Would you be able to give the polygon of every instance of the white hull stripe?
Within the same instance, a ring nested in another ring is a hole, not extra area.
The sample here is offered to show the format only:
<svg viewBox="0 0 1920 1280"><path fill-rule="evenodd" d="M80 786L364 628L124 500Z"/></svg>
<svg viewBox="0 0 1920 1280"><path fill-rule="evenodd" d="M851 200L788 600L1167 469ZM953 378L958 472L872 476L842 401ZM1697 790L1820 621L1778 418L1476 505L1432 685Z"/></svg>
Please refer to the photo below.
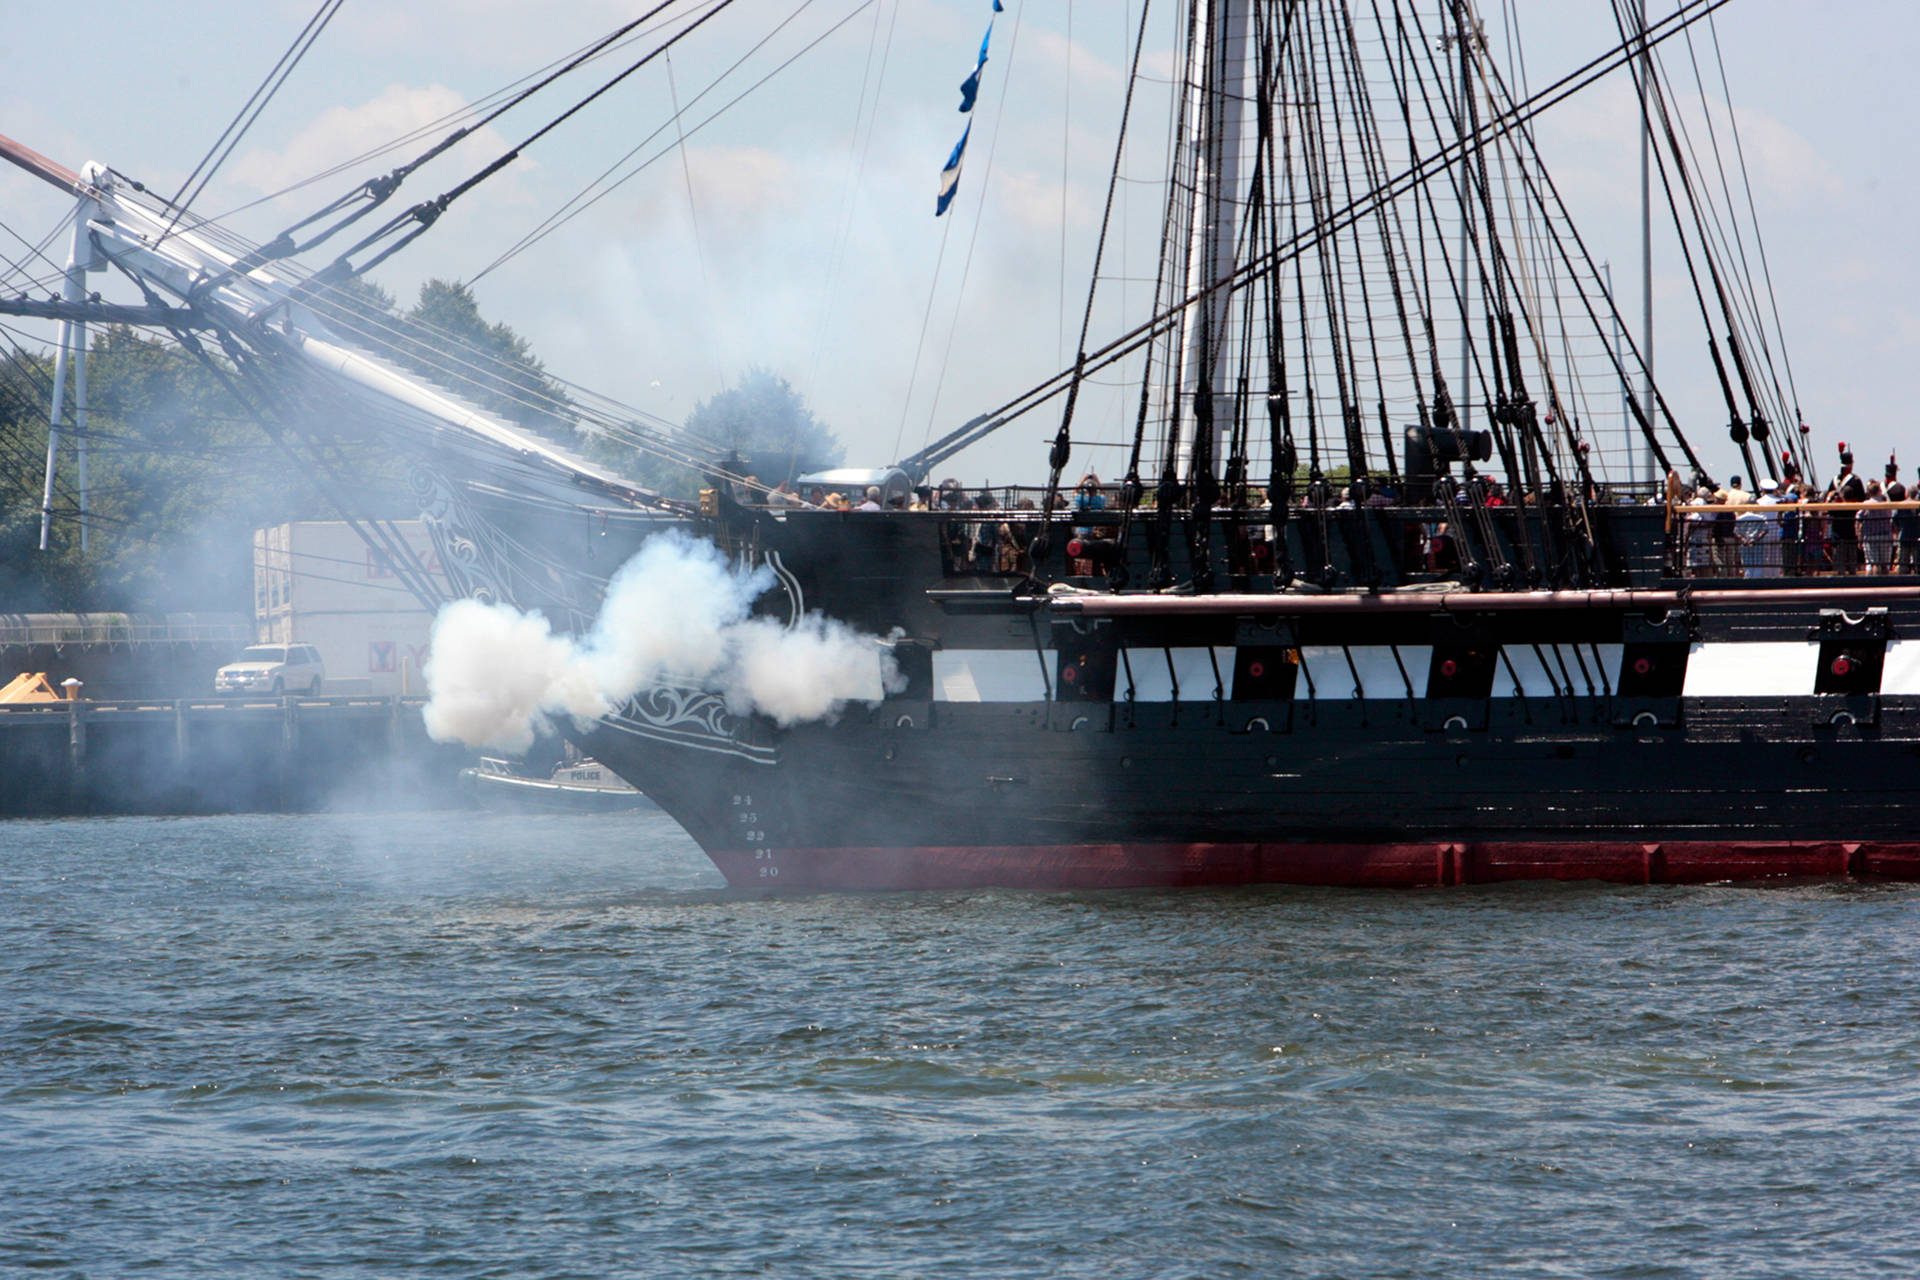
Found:
<svg viewBox="0 0 1920 1280"><path fill-rule="evenodd" d="M1047 699L1048 678L1039 651L1005 650L936 650L932 653L934 698L937 702L1038 702Z"/></svg>
<svg viewBox="0 0 1920 1280"><path fill-rule="evenodd" d="M1602 693L1618 689L1623 657L1623 646L1615 644L1591 645L1543 644L1503 647L1503 661L1494 679L1493 696L1549 697L1554 696L1589 696L1589 686Z"/></svg>
<svg viewBox="0 0 1920 1280"><path fill-rule="evenodd" d="M1683 691L1686 697L1809 696L1814 692L1820 647L1817 641L1790 641L1782 642L1728 642L1694 643L1690 648Z"/></svg>
<svg viewBox="0 0 1920 1280"><path fill-rule="evenodd" d="M1305 646L1300 653L1303 674L1296 686L1295 697L1337 701L1358 699L1400 699L1425 696L1431 662L1431 648L1424 646Z"/></svg>
<svg viewBox="0 0 1920 1280"><path fill-rule="evenodd" d="M1177 683L1178 701L1214 701L1217 687L1223 696L1231 692L1235 650L1231 647L1215 648L1196 647L1164 649L1129 649L1126 655L1126 664L1116 675L1115 696L1124 700L1130 670L1135 700L1145 702L1174 702Z"/></svg>
<svg viewBox="0 0 1920 1280"><path fill-rule="evenodd" d="M1883 695L1920 695L1920 641L1892 640L1886 647L1880 690Z"/></svg>

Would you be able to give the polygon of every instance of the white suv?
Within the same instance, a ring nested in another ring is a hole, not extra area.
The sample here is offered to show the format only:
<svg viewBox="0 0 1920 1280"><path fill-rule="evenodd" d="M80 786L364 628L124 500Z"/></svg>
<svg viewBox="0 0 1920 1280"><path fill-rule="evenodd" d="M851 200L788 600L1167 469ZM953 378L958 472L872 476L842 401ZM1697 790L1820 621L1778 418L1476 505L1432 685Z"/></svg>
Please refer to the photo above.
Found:
<svg viewBox="0 0 1920 1280"><path fill-rule="evenodd" d="M219 669L214 681L215 694L222 694L263 691L276 695L292 692L303 692L313 696L321 691L324 678L324 667L317 651L312 645L298 644L285 645L270 644L249 646L233 661Z"/></svg>

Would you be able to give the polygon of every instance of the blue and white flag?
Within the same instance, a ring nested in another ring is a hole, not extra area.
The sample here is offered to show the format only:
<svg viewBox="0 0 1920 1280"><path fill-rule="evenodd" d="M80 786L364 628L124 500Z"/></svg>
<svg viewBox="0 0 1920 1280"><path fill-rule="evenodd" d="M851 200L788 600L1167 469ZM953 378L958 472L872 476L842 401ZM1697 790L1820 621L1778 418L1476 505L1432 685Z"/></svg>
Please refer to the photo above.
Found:
<svg viewBox="0 0 1920 1280"><path fill-rule="evenodd" d="M941 174L940 190L936 206L936 218L946 212L956 192L960 170L971 127L970 119ZM982 74L987 61L993 23L991 18L981 44L975 68L960 86L962 98L959 111L964 114L971 113L977 98ZM993 0L993 13L1003 12L1002 0Z"/></svg>
<svg viewBox="0 0 1920 1280"><path fill-rule="evenodd" d="M971 128L970 120L941 174L939 193L936 206L936 218L946 212L956 193L963 159Z"/></svg>
<svg viewBox="0 0 1920 1280"><path fill-rule="evenodd" d="M982 41L974 70L962 83L960 87L962 99L959 109L960 113L968 113L973 109L980 84L981 76L987 61L993 23L991 19ZM999 0L995 0L994 13L1003 11Z"/></svg>

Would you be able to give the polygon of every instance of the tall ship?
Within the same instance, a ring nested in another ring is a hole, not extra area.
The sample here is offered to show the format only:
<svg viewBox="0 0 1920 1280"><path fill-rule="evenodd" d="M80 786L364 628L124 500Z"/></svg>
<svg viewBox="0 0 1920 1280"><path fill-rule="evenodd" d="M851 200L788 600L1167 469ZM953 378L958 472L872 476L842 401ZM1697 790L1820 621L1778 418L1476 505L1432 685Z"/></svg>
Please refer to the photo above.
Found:
<svg viewBox="0 0 1920 1280"><path fill-rule="evenodd" d="M410 442L411 482L456 590L500 625L535 619L550 675L495 663L491 678L682 823L733 885L771 888L1127 887L1283 883L1414 887L1544 878L1655 882L1814 876L1920 877L1910 805L1920 797L1920 517L1891 482L1871 496L1847 449L1817 450L1781 369L1785 338L1732 223L1732 189L1667 80L1662 49L1694 38L1723 0L1689 0L1654 21L1620 4L1617 42L1551 85L1514 84L1469 0L1420 5L1197 0L1179 7L1151 306L1101 333L1110 265L1097 260L1071 365L892 465L771 485L737 459L711 456L698 502L675 502L474 404L497 370L449 365L424 378L349 289L356 276L432 225L447 196L358 220L392 193L373 182L265 245L189 217L100 164L73 171L10 142L5 157L79 198L64 297L0 305L81 328L102 318L161 327L215 363L290 447L328 473L357 432ZM1648 209L1676 227L1725 411L1722 475L1684 432L1535 145L1540 115L1605 76L1632 77L1646 124ZM947 484L948 461L1014 422L1053 438L1024 487ZM1144 4L1100 242L1106 251L1129 133L1147 131ZM591 428L650 435L616 408L577 394L564 413ZM107 309L85 277L109 269L137 282L143 301ZM362 532L405 573L408 551L370 518ZM675 581L725 584L731 603L709 609ZM1083 407L1118 382L1125 414ZM665 643L705 618L694 657ZM297 265L336 232L325 269ZM661 50L699 25L654 34Z"/></svg>

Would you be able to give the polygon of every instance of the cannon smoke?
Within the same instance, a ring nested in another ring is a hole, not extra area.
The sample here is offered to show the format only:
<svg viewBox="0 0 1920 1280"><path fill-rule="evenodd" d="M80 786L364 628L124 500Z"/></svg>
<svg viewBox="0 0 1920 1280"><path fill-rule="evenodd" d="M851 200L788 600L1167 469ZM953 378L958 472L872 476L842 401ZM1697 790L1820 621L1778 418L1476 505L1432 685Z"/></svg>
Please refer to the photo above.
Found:
<svg viewBox="0 0 1920 1280"><path fill-rule="evenodd" d="M653 536L613 577L595 625L580 639L554 634L546 618L504 605L464 599L442 607L432 628L431 658L423 669L430 697L423 716L433 739L523 752L553 717L566 716L582 724L616 709L636 695L660 686L693 687L719 694L735 714L762 713L783 726L836 717L849 702L876 704L901 682L891 654L879 639L821 614L806 614L792 625L751 614L754 601L776 584L770 568L732 566L716 546L675 532Z"/></svg>

